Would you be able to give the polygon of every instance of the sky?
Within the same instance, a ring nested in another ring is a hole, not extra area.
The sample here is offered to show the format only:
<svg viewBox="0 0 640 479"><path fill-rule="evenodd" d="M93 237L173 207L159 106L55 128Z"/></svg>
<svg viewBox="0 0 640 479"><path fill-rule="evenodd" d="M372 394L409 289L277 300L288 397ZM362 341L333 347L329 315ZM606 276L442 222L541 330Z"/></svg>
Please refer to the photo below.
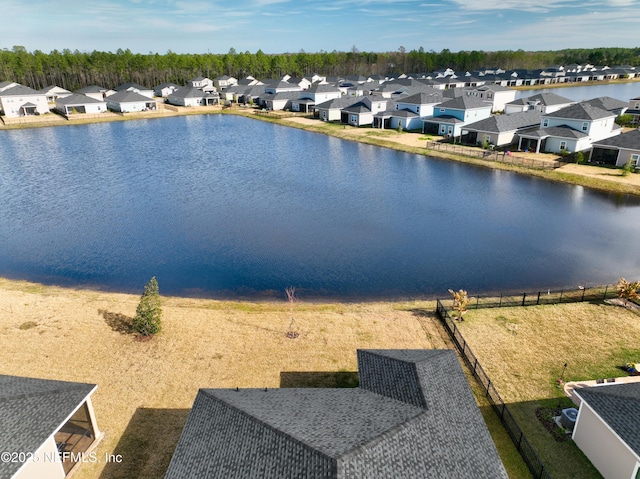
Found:
<svg viewBox="0 0 640 479"><path fill-rule="evenodd" d="M135 53L226 53L232 48L238 52L291 53L295 52L350 51L355 46L359 51L382 52L423 48L427 51L496 50L557 50L566 48L639 47L640 0L349 0L191 0L73 0L2 0L0 39L0 48L10 49L15 45L23 46L29 51L40 50L48 54L51 50L110 51L129 49Z"/></svg>

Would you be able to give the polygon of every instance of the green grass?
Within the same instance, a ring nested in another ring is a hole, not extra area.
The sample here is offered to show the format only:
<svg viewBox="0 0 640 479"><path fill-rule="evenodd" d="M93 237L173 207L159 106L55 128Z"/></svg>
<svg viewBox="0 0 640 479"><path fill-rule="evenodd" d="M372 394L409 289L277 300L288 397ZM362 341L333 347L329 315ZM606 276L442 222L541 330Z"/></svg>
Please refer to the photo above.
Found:
<svg viewBox="0 0 640 479"><path fill-rule="evenodd" d="M565 362L567 367L563 378L565 382L623 376L627 374L618 367L628 362L640 361L640 313L598 301L585 303L471 310L465 316L465 320L457 326L495 387L554 479L597 478L601 476L572 441L557 442L535 415L537 409L558 406L571 407L572 403L556 383L563 373Z"/></svg>

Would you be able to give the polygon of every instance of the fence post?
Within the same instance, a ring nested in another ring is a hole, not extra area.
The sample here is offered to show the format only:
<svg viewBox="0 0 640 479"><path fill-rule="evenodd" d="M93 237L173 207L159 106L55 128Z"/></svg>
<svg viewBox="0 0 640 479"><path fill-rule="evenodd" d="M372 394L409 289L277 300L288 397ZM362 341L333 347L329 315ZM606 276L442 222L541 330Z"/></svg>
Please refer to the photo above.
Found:
<svg viewBox="0 0 640 479"><path fill-rule="evenodd" d="M561 290L559 301L560 304L562 302L563 290Z"/></svg>
<svg viewBox="0 0 640 479"><path fill-rule="evenodd" d="M525 306L526 297L526 293L523 293L522 306Z"/></svg>
<svg viewBox="0 0 640 479"><path fill-rule="evenodd" d="M542 465L540 472L539 478L537 479L542 479L544 471L544 465Z"/></svg>
<svg viewBox="0 0 640 479"><path fill-rule="evenodd" d="M583 287L582 292L582 296L581 301L584 302L585 293L586 291L586 287Z"/></svg>
<svg viewBox="0 0 640 479"><path fill-rule="evenodd" d="M603 300L606 299L608 290L608 284L607 286L606 284L605 289Z"/></svg>
<svg viewBox="0 0 640 479"><path fill-rule="evenodd" d="M484 396L489 397L489 388L491 385L491 381L490 378L486 387L486 395Z"/></svg>
<svg viewBox="0 0 640 479"><path fill-rule="evenodd" d="M520 437L518 441L517 446L516 446L518 451L520 451L521 444L523 436L523 432L521 431Z"/></svg>
<svg viewBox="0 0 640 479"><path fill-rule="evenodd" d="M539 305L540 303L540 297L541 293L539 290L537 297L537 303L535 304Z"/></svg>
<svg viewBox="0 0 640 479"><path fill-rule="evenodd" d="M474 309L478 309L479 298L479 294L476 298L476 308Z"/></svg>
<svg viewBox="0 0 640 479"><path fill-rule="evenodd" d="M476 358L473 369L473 374L475 377L476 373L476 369L478 364L478 362L477 358Z"/></svg>
<svg viewBox="0 0 640 479"><path fill-rule="evenodd" d="M498 307L501 307L502 298L503 294L501 292L500 296L499 305Z"/></svg>

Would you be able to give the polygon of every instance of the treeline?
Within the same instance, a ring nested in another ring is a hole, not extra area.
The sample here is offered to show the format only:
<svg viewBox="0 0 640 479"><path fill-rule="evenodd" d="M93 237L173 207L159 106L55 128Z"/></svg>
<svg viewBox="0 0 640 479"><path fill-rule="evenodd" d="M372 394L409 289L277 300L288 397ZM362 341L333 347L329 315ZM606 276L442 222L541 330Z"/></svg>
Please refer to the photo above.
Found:
<svg viewBox="0 0 640 479"><path fill-rule="evenodd" d="M405 73L431 72L448 67L458 72L471 71L481 68L498 67L505 69L534 69L557 65L589 63L596 65L640 65L640 48L605 48L531 52L506 50L493 52L475 51L452 52L447 49L438 52L421 49L408 51L401 46L397 51L381 53L359 51L355 46L348 52L341 51L310 53L305 52L278 54L266 54L259 50L255 53L230 51L226 54L177 54L170 51L165 54L136 54L127 49L114 52L85 52L65 50L46 53L40 51L28 52L24 47L15 46L11 49L0 50L0 81L15 81L39 90L53 84L72 91L94 84L110 88L131 81L150 87L167 82L183 85L188 80L199 75L214 78L224 75L243 78L249 75L259 79L278 78L285 74L300 77L317 73L328 76L365 75L383 75Z"/></svg>

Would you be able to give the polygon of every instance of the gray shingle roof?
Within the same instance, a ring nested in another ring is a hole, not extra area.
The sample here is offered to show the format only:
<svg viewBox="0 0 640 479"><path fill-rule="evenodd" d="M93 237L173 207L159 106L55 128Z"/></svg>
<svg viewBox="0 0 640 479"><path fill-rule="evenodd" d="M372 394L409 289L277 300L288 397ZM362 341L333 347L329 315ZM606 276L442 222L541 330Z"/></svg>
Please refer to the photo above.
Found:
<svg viewBox="0 0 640 479"><path fill-rule="evenodd" d="M554 137L559 138L580 139L588 136L588 135L567 126L558 126L556 127L550 127L529 131L519 133L520 136L530 138L541 138Z"/></svg>
<svg viewBox="0 0 640 479"><path fill-rule="evenodd" d="M56 104L66 105L70 106L77 105L93 104L98 103L104 103L104 102L88 96L78 93L74 93L66 97L56 99Z"/></svg>
<svg viewBox="0 0 640 479"><path fill-rule="evenodd" d="M602 140L593 143L593 146L611 146L625 149L640 150L640 130L636 129L631 131Z"/></svg>
<svg viewBox="0 0 640 479"><path fill-rule="evenodd" d="M541 113L535 109L527 111L509 114L497 115L466 125L464 129L476 131L500 133L524 129L540 125L541 117Z"/></svg>
<svg viewBox="0 0 640 479"><path fill-rule="evenodd" d="M0 92L0 96L11 96L32 95L37 95L42 94L29 87L22 85L18 84L18 85L8 88Z"/></svg>
<svg viewBox="0 0 640 479"><path fill-rule="evenodd" d="M599 97L588 100L585 103L589 104L596 107L609 111L621 110L622 109L628 107L628 102L624 102L608 96Z"/></svg>
<svg viewBox="0 0 640 479"><path fill-rule="evenodd" d="M589 387L576 390L579 395L622 439L636 454L640 456L640 414L640 382L623 384Z"/></svg>
<svg viewBox="0 0 640 479"><path fill-rule="evenodd" d="M490 104L476 97L464 95L459 97L448 100L436 106L443 108L456 109L463 110L483 108L491 108Z"/></svg>
<svg viewBox="0 0 640 479"><path fill-rule="evenodd" d="M4 375L0 375L0 452L36 452L48 438L58 430L68 418L84 401L97 386L90 384L56 381ZM0 462L0 479L10 479L22 465L22 463Z"/></svg>
<svg viewBox="0 0 640 479"><path fill-rule="evenodd" d="M615 116L615 114L601 108L600 108L584 102L571 105L551 113L544 114L545 116L553 118L586 120L591 121Z"/></svg>
<svg viewBox="0 0 640 479"><path fill-rule="evenodd" d="M122 103L133 102L153 102L154 100L150 98L139 93L133 91L123 90L105 98L106 102Z"/></svg>
<svg viewBox="0 0 640 479"><path fill-rule="evenodd" d="M166 479L206 478L272 478L293 477L316 478L407 478L411 477L464 478L508 478L505 472L454 352L450 350L424 350L406 351L384 350L358 350L360 387L348 389L291 389L257 390L203 389L199 391L166 475Z"/></svg>
<svg viewBox="0 0 640 479"><path fill-rule="evenodd" d="M553 93L540 93L527 97L518 99L511 102L507 103L507 105L525 105L531 102L536 102L542 105L548 106L574 103L574 101L572 100Z"/></svg>

